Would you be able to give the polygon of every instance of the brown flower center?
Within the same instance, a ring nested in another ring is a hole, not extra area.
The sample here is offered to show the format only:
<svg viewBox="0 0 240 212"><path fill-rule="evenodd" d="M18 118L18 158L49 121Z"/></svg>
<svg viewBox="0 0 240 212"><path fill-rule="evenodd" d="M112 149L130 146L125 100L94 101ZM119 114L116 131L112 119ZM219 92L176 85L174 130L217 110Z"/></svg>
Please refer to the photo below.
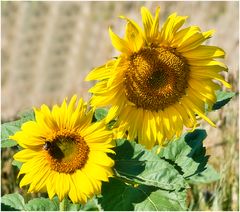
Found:
<svg viewBox="0 0 240 212"><path fill-rule="evenodd" d="M134 103L137 107L153 111L163 110L167 107L177 102L185 93L187 87L189 74L189 67L185 59L181 56L173 49L169 49L161 47L154 48L154 47L142 48L139 52L133 54L128 58L127 67L124 80L125 92L127 98L130 102Z"/></svg>
<svg viewBox="0 0 240 212"><path fill-rule="evenodd" d="M89 148L84 139L84 138L79 135L73 134L65 135L59 134L61 135L56 135L54 139L50 141L46 141L44 146L43 148L45 152L46 150L46 157L50 164L52 170L62 173L73 173L75 170L83 168L87 161L89 152Z"/></svg>

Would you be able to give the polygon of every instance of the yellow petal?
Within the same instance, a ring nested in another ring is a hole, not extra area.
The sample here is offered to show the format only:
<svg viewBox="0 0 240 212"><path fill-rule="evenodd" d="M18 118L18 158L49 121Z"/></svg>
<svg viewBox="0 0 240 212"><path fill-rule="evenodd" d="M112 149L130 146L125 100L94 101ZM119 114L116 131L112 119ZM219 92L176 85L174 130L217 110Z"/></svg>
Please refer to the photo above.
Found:
<svg viewBox="0 0 240 212"><path fill-rule="evenodd" d="M105 80L103 81L101 81L97 83L92 87L88 90L88 92L96 94L103 94L107 92L108 92L107 87L107 81Z"/></svg>
<svg viewBox="0 0 240 212"><path fill-rule="evenodd" d="M201 45L204 41L208 39L213 35L214 31L215 30L209 30L209 31L201 33L196 33L189 37L188 38L185 42L181 43L181 44L178 48L177 50L182 53L183 52L185 52L196 48Z"/></svg>
<svg viewBox="0 0 240 212"><path fill-rule="evenodd" d="M101 185L102 185L101 181L95 179L85 170L87 169L83 169L82 171L86 176L91 184L94 190L94 194L100 194L101 190Z"/></svg>
<svg viewBox="0 0 240 212"><path fill-rule="evenodd" d="M114 47L115 48L119 51L123 53L129 54L130 52L131 54L131 51L129 47L128 48L128 43L124 40L122 39L114 33L111 29L110 27L109 29L109 33L112 43L112 44Z"/></svg>
<svg viewBox="0 0 240 212"><path fill-rule="evenodd" d="M92 184L85 173L81 170L77 170L76 173L75 177L74 182L78 186L79 190L86 194L89 198L90 197L95 193L95 191Z"/></svg>
<svg viewBox="0 0 240 212"><path fill-rule="evenodd" d="M55 193L54 186L55 188L54 183L55 183L57 182L53 181L53 176L55 173L56 172L51 172L51 174L50 174L48 179L47 182L47 190L49 198L52 200L53 196L54 198Z"/></svg>
<svg viewBox="0 0 240 212"><path fill-rule="evenodd" d="M142 22L143 22L144 29L146 36L147 39L150 35L151 30L153 23L153 18L151 14L147 8L145 7L141 7Z"/></svg>
<svg viewBox="0 0 240 212"><path fill-rule="evenodd" d="M24 149L18 152L14 155L14 159L21 162L26 162L33 158L34 157L40 154L38 153L40 152L29 149Z"/></svg>
<svg viewBox="0 0 240 212"><path fill-rule="evenodd" d="M78 193L80 193L77 188L75 183L74 182L72 175L76 174L74 172L73 174L69 176L69 187L70 187L68 195L72 202L74 203L78 203L80 202L84 204L85 202L82 201L82 198L79 199L79 197Z"/></svg>
<svg viewBox="0 0 240 212"><path fill-rule="evenodd" d="M172 128L171 123L167 110L161 111L162 112L162 116L163 120L162 118L163 123L163 127L165 134L166 135L168 140L172 139Z"/></svg>
<svg viewBox="0 0 240 212"><path fill-rule="evenodd" d="M167 42L170 41L171 37L172 39L173 28L176 16L176 13L174 13L170 15L167 20L164 24L161 31L161 37L163 40L163 42Z"/></svg>
<svg viewBox="0 0 240 212"><path fill-rule="evenodd" d="M189 16L176 16L172 27L172 35L174 36L175 34L181 27L185 22L188 17Z"/></svg>
<svg viewBox="0 0 240 212"><path fill-rule="evenodd" d="M180 104L176 104L172 107L175 107L176 111L178 111L182 118L183 122L186 127L191 128L194 126L193 120L189 117L186 111L182 105Z"/></svg>
<svg viewBox="0 0 240 212"><path fill-rule="evenodd" d="M150 128L151 134L151 139L153 143L154 141L154 145L157 139L157 135L156 134L157 130L156 127L156 123L155 118L152 112L150 110L149 113L149 117L148 124L148 128Z"/></svg>
<svg viewBox="0 0 240 212"><path fill-rule="evenodd" d="M107 123L111 121L112 120L113 120L118 116L120 111L122 110L124 101L122 101L122 104L113 105L108 112L106 119L106 121Z"/></svg>
<svg viewBox="0 0 240 212"><path fill-rule="evenodd" d="M23 163L19 172L19 175L25 173L34 172L32 173L37 172L38 172L39 169L46 164L46 160L43 154L38 154L38 155L34 157L30 160L26 161L28 162ZM13 158L17 160L14 154Z"/></svg>
<svg viewBox="0 0 240 212"><path fill-rule="evenodd" d="M67 112L69 117L70 117L72 113L73 113L75 109L75 105L77 100L77 95L75 95L77 94L73 95L67 107Z"/></svg>
<svg viewBox="0 0 240 212"><path fill-rule="evenodd" d="M141 122L142 120L138 118L140 118L139 111L137 108L132 107L132 111L129 113L128 114L128 123L130 131L129 129L128 132L128 140L134 140L137 136L137 130L139 127L140 129L142 124ZM130 120L135 120L133 121Z"/></svg>
<svg viewBox="0 0 240 212"><path fill-rule="evenodd" d="M184 98L188 98L184 96L181 101L180 107L181 105L183 109L183 111L186 111L190 120L191 120L192 124L193 124L195 125L191 128L195 129L195 127L197 124L196 117L194 112L191 107L187 104L186 104L184 100L186 99Z"/></svg>
<svg viewBox="0 0 240 212"><path fill-rule="evenodd" d="M214 58L223 58L225 55L225 51L220 48L215 46L211 46L201 45L196 48L192 50L182 53L183 56L189 59L198 59L198 60Z"/></svg>
<svg viewBox="0 0 240 212"><path fill-rule="evenodd" d="M132 52L138 52L142 46L144 41L143 36L143 34L141 28L133 21L123 16L120 16L121 18L126 20L127 22L126 29L126 33L125 38L128 43L128 45Z"/></svg>
<svg viewBox="0 0 240 212"><path fill-rule="evenodd" d="M114 165L114 161L108 156L107 155L106 153L99 151L93 151L93 150L89 152L89 160L88 158L89 162L90 162L104 166L111 167Z"/></svg>
<svg viewBox="0 0 240 212"><path fill-rule="evenodd" d="M169 45L172 46L172 41L175 37L175 35L176 33L185 22L188 17L186 16L177 16L176 13L174 13L170 15L167 20L164 24L161 30L159 42L160 42L165 45Z"/></svg>
<svg viewBox="0 0 240 212"><path fill-rule="evenodd" d="M176 107L171 106L168 108L169 112L169 116L171 117L172 121L173 124L176 132L176 136L179 137L181 135L183 127L183 123L182 118L178 111L174 108Z"/></svg>
<svg viewBox="0 0 240 212"><path fill-rule="evenodd" d="M29 191L32 192L37 192L42 190L46 185L46 183L50 174L51 170L50 171L50 167L41 167L41 169L39 169L38 174L33 177L33 180L29 188Z"/></svg>
<svg viewBox="0 0 240 212"><path fill-rule="evenodd" d="M105 142L105 141L110 139L111 140L113 136L112 132L111 131L103 130L95 130L94 133L89 134L84 137L84 138L88 143L92 143Z"/></svg>
<svg viewBox="0 0 240 212"><path fill-rule="evenodd" d="M215 91L213 90L219 90L220 88L220 86L216 84L209 80L201 80L201 82L198 82L200 81L193 78L190 78L188 83L191 87L204 92L211 93Z"/></svg>
<svg viewBox="0 0 240 212"><path fill-rule="evenodd" d="M55 191L58 196L60 202L61 201L62 201L64 197L68 194L69 188L69 174L61 173L56 173L54 177L56 177L52 180L56 181L55 186Z"/></svg>
<svg viewBox="0 0 240 212"><path fill-rule="evenodd" d="M158 114L157 112L155 116L157 128L157 140L160 146L161 145L162 145L165 138L165 136L163 126L162 116L161 112L158 112Z"/></svg>
<svg viewBox="0 0 240 212"><path fill-rule="evenodd" d="M151 132L149 127L148 126L148 111L143 111L142 114L143 119L142 120L142 126L140 125L141 126L140 129L141 130L140 133L141 133L138 139L138 142L144 146L148 149L149 149L154 145L155 141L151 141Z"/></svg>
<svg viewBox="0 0 240 212"><path fill-rule="evenodd" d="M103 142L97 143L88 143L89 148L94 151L99 151L106 152L114 154L115 153L112 149L111 151L111 148L115 147L115 142L112 140L108 140L112 142L107 143L109 142L101 143Z"/></svg>
<svg viewBox="0 0 240 212"><path fill-rule="evenodd" d="M190 72L191 77L195 78L196 80L201 79L215 79L221 82L225 87L230 88L231 88L231 85L225 81L223 76L219 75L218 73L210 72L195 72L197 71L193 72L194 71Z"/></svg>
<svg viewBox="0 0 240 212"><path fill-rule="evenodd" d="M200 30L200 28L196 26L192 26L182 29L176 33L173 39L172 44L173 47L180 47L183 43L187 42L188 39L195 35L199 34Z"/></svg>
<svg viewBox="0 0 240 212"><path fill-rule="evenodd" d="M22 179L20 183L20 187L22 187L26 185L31 183L35 178L39 176L39 170L43 170L46 164L43 158L35 157L34 158L27 162L22 165L18 175L18 177L22 174L24 173L25 175Z"/></svg>
<svg viewBox="0 0 240 212"><path fill-rule="evenodd" d="M17 142L21 147L26 148L32 148L34 149L39 148L37 149L41 148L41 147L44 143L44 142L41 138L37 138L32 136L28 136L28 134L23 131L20 131L16 132L13 136L9 136L9 138L14 140L17 141Z"/></svg>
<svg viewBox="0 0 240 212"><path fill-rule="evenodd" d="M98 164L91 163L87 163L84 167L85 172L89 175L91 175L92 178L100 181L106 181L107 183L109 177L112 176L112 172L110 168L97 165Z"/></svg>
<svg viewBox="0 0 240 212"><path fill-rule="evenodd" d="M75 173L71 175L70 174L70 179L69 184L70 182L70 187L69 196L73 203L79 203L79 202L83 204L85 204L87 201L87 195L83 192L83 188L81 187L80 186L77 179L77 174Z"/></svg>
<svg viewBox="0 0 240 212"><path fill-rule="evenodd" d="M158 37L159 31L159 19L160 7L157 7L155 14L155 18L154 18L152 27L150 33L150 38L154 38Z"/></svg>
<svg viewBox="0 0 240 212"><path fill-rule="evenodd" d="M189 88L190 93L193 92L194 92L195 95L199 97L199 99L203 99L206 102L211 102L211 104L214 104L216 101L216 96L214 92L208 92L198 87L199 88L194 87L193 88L191 83L190 86L193 90L192 92Z"/></svg>
<svg viewBox="0 0 240 212"><path fill-rule="evenodd" d="M216 66L223 69L221 70L223 71L228 69L228 68L225 64L221 62L208 59L203 59L205 60L190 60L188 61L189 65L198 67L202 67L207 66L205 67L212 66Z"/></svg>
<svg viewBox="0 0 240 212"><path fill-rule="evenodd" d="M109 78L111 75L111 73L110 73L116 60L112 60L103 65L94 69L89 73L85 79L85 81L98 80L103 80Z"/></svg>
<svg viewBox="0 0 240 212"><path fill-rule="evenodd" d="M195 112L202 118L210 124L211 126L216 127L216 126L204 113L203 109L196 105L194 101L194 104L193 101L192 101L188 98L184 98L185 103ZM194 100L196 100L195 98Z"/></svg>
<svg viewBox="0 0 240 212"><path fill-rule="evenodd" d="M193 72L197 71L196 72L202 71L203 72L212 72L216 73L221 72L226 70L223 70L223 67L227 68L226 67L226 65L222 63L220 63L222 66L217 65L207 66L202 65L204 66L191 66L191 71Z"/></svg>

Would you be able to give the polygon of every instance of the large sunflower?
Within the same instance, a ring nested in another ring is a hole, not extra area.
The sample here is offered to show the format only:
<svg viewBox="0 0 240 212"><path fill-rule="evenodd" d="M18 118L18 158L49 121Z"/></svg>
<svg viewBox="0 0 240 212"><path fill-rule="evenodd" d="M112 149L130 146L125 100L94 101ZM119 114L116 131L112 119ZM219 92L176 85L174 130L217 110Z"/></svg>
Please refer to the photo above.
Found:
<svg viewBox="0 0 240 212"><path fill-rule="evenodd" d="M184 126L190 129L194 129L198 123L196 115L205 120L214 127L215 125L205 114L205 104L208 104L209 108L216 102L215 90L221 89L217 80L227 87L231 87L218 72L228 69L225 64L214 59L217 58L223 58L225 54L223 50L215 46L202 45L202 43L211 37L214 31L203 32L196 26L191 26L180 30L187 17L185 16L179 16L175 13L169 16L161 28L159 26L159 9L158 7L154 18L144 6L141 10L144 31L133 21L125 17L120 16L127 21L125 37L121 40L109 27L109 32L113 46L122 53L115 59L108 62L104 65L95 69L87 76L86 80L100 80L97 84L89 90L94 94L91 100L91 106L102 107L111 106L106 121L117 118L119 136L123 136L126 132L129 140L137 138L138 142L150 148L157 143L164 145L175 136L180 136Z"/></svg>
<svg viewBox="0 0 240 212"><path fill-rule="evenodd" d="M76 106L77 96L72 96L68 106L65 99L60 107L55 105L51 112L46 105L42 105L40 110L34 108L36 121L30 121L23 124L21 130L11 137L24 149L14 155L14 159L23 163L18 176L22 174L25 174L20 183L20 187L30 184L29 192L47 191L51 200L56 193L61 201L67 194L74 203L80 202L84 203L95 194L101 193L101 181L108 181L108 178L112 176L112 172L111 168L115 162L111 158L107 156L107 153L115 153L110 149L114 146L112 142L112 133L106 130L104 122L91 123L92 119L93 111L86 112L87 106L81 98Z"/></svg>

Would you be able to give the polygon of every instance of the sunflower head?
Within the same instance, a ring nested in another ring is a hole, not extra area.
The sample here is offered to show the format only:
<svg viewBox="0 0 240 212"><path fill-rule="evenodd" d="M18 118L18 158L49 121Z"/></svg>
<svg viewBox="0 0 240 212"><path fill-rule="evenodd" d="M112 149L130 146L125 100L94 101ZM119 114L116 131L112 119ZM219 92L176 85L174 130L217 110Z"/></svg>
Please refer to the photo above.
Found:
<svg viewBox="0 0 240 212"><path fill-rule="evenodd" d="M108 62L104 65L95 69L87 76L86 80L100 80L97 84L89 90L94 94L91 101L92 106L100 107L111 106L106 121L117 118L118 135L123 136L127 134L128 140L137 139L142 144L149 148L156 144L164 145L175 136L180 136L184 127L190 129L194 129L198 124L198 119L202 118L215 127L213 122L205 115L205 103L210 107L216 102L215 91L221 88L219 82L229 88L231 87L224 79L220 72L228 69L225 64L214 59L219 58L223 58L225 54L221 48L214 46L204 45L203 43L213 35L214 30L203 32L196 25L181 29L187 18L186 16L179 16L175 13L171 14L162 26L159 25L159 18L160 8L157 8L154 17L147 8L143 7L141 9L143 29L136 23L128 18L121 16L126 22L126 30L124 38L121 38L117 35L109 28L110 37L113 45L121 54L115 59Z"/></svg>
<svg viewBox="0 0 240 212"><path fill-rule="evenodd" d="M40 109L34 109L35 113L35 121L30 121L23 124L21 130L10 138L16 140L23 149L14 155L14 159L23 162L19 175L25 174L20 183L20 187L30 184L29 192L47 191L51 200L56 193L61 201L67 194L74 203L80 202L84 203L95 194L101 193L101 181L107 181L112 176L112 172L111 168L115 163L106 153L115 153L111 149L114 145L112 139L112 133L106 129L105 124L101 122L92 123L93 110L87 112L87 104L81 99L76 105L77 97L73 96L68 105L65 99L61 106L56 105L50 110L46 105L42 105Z"/></svg>

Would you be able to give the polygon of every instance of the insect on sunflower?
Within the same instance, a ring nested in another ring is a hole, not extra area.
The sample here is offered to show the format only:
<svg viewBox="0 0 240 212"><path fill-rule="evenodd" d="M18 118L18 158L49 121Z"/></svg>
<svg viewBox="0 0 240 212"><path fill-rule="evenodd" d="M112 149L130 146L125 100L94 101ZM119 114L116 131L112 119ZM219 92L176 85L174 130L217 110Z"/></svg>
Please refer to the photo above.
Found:
<svg viewBox="0 0 240 212"><path fill-rule="evenodd" d="M142 7L141 11L144 30L132 20L122 16L120 17L127 21L125 36L123 39L118 36L109 28L109 33L113 45L121 54L117 58L106 63L106 64L91 71L85 80L100 80L97 84L89 90L93 94L91 101L91 106L102 107L111 106L106 121L117 118L118 135L123 136L126 132L129 140L137 138L138 142L146 146L146 148L152 148L157 142L161 146L165 145L175 136L180 136L184 127L190 129L194 129L198 123L196 116L205 120L211 125L216 126L205 114L205 103L210 108L216 101L215 91L221 88L219 82L229 88L230 86L224 79L220 72L227 71L227 66L223 63L214 59L217 58L223 58L225 54L221 48L215 46L203 45L203 42L210 38L215 30L203 32L196 26L191 26L180 30L187 18L186 16L179 16L175 13L169 16L161 28L159 26L159 16L160 8L156 9L154 18L146 7Z"/></svg>
<svg viewBox="0 0 240 212"><path fill-rule="evenodd" d="M18 176L25 174L20 182L20 187L30 184L28 192L39 192L47 191L50 199L52 199L56 193L61 202L65 196L69 196L73 203L86 203L87 199L101 192L101 185L102 181L106 181L113 175L111 167L114 165L114 161L106 154L115 152L110 148L114 147L112 139L112 132L107 130L103 122L92 123L93 110L87 111L87 105L81 98L76 105L77 97L75 94L71 99L68 105L65 99L61 106L56 105L50 110L46 105L42 105L40 109L34 109L35 113L35 121L29 121L23 124L20 131L16 132L11 138L17 141L23 149L14 155L14 159L23 163Z"/></svg>

